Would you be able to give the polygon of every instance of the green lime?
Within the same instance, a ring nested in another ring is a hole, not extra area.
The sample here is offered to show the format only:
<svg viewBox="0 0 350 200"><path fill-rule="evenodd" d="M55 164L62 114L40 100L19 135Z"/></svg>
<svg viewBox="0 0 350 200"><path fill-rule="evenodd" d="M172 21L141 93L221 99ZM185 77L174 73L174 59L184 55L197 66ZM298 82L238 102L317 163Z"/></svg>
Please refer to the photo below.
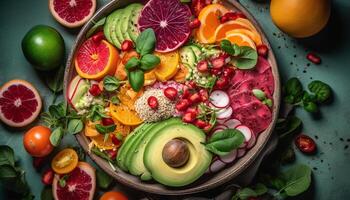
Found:
<svg viewBox="0 0 350 200"><path fill-rule="evenodd" d="M24 37L22 41L22 49L25 56L28 61L35 66L36 69L46 71L54 69L61 65L64 58L65 50L65 46L64 41L62 37L58 31L53 28L49 26L43 25L38 25L30 29Z"/></svg>

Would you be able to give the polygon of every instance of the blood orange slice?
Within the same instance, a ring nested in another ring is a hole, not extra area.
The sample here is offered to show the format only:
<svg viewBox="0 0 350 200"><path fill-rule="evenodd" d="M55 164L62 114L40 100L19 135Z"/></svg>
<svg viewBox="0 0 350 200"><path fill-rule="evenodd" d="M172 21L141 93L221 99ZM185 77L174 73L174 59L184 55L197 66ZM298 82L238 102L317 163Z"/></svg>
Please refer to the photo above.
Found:
<svg viewBox="0 0 350 200"><path fill-rule="evenodd" d="M98 42L92 41L92 37L84 42L78 50L75 56L75 67L78 74L83 78L99 80L108 75L113 75L115 72L118 64L119 58L119 54L116 48L105 40Z"/></svg>
<svg viewBox="0 0 350 200"><path fill-rule="evenodd" d="M15 79L8 82L3 85L0 89L0 119L6 124L13 127L21 127L25 126L29 124L35 120L39 114L42 106L42 102L38 92L33 85L28 82L23 80L19 80Z"/></svg>
<svg viewBox="0 0 350 200"><path fill-rule="evenodd" d="M178 0L150 0L145 6L141 12L138 22L138 27L141 32L147 28L151 28L155 31L157 42L156 47L156 51L161 52L168 52L172 51L176 49L186 42L190 35L191 31L189 25L191 14L189 7Z"/></svg>
<svg viewBox="0 0 350 200"><path fill-rule="evenodd" d="M96 185L95 170L89 163L83 162L79 162L77 167L71 172L67 174L64 185L59 184L59 180L65 175L60 175L56 174L53 181L53 195L55 200L92 200L94 195Z"/></svg>
<svg viewBox="0 0 350 200"><path fill-rule="evenodd" d="M96 9L96 0L49 0L49 7L50 11L53 16L58 22L64 26L71 28L73 28L81 26L91 18L94 13Z"/></svg>

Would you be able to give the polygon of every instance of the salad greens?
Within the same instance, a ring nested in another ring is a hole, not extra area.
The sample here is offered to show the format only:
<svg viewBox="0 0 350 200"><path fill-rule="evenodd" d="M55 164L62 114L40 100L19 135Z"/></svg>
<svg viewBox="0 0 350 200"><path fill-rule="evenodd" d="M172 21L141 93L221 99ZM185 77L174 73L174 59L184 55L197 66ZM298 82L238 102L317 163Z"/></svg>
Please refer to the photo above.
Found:
<svg viewBox="0 0 350 200"><path fill-rule="evenodd" d="M211 136L207 142L205 144L206 149L211 152L217 155L223 156L228 154L233 150L238 148L244 141L244 136L239 130L235 129L225 129L225 130L218 132Z"/></svg>
<svg viewBox="0 0 350 200"><path fill-rule="evenodd" d="M125 81L121 81L117 79L117 78L113 76L108 75L104 77L103 82L103 86L106 91L111 92L115 91L120 87L122 83L125 83Z"/></svg>

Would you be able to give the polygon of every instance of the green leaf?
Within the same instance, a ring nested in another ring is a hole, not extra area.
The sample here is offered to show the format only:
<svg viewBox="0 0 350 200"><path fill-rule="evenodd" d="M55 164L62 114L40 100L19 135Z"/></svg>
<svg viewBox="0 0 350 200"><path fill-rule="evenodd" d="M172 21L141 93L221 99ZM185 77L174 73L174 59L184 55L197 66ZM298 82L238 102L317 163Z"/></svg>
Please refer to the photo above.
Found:
<svg viewBox="0 0 350 200"><path fill-rule="evenodd" d="M271 108L273 104L272 100L270 99L266 99L261 102Z"/></svg>
<svg viewBox="0 0 350 200"><path fill-rule="evenodd" d="M288 117L283 123L284 124L278 124L278 126L276 128L280 138L283 138L293 133L302 126L302 122L299 118L295 116L290 116L292 117ZM280 127L282 128L277 128Z"/></svg>
<svg viewBox="0 0 350 200"><path fill-rule="evenodd" d="M64 72L65 68L64 66L60 66L57 70L52 73L52 75L48 75L44 78L46 78L46 83L49 88L52 92L57 93L61 92L63 89L63 84Z"/></svg>
<svg viewBox="0 0 350 200"><path fill-rule="evenodd" d="M73 149L77 152L79 161L85 161L86 157L85 151L79 146L74 146Z"/></svg>
<svg viewBox="0 0 350 200"><path fill-rule="evenodd" d="M284 89L285 91L285 99L284 99L286 103L293 104L300 102L302 98L303 92L303 88L301 83L298 78L294 77L290 79L289 79L285 85Z"/></svg>
<svg viewBox="0 0 350 200"><path fill-rule="evenodd" d="M41 200L54 200L52 192L52 188L50 187L44 187L41 193Z"/></svg>
<svg viewBox="0 0 350 200"><path fill-rule="evenodd" d="M112 124L113 125L104 126L100 124L96 124L95 127L97 131L101 134L107 134L112 132L115 131L116 127L116 125Z"/></svg>
<svg viewBox="0 0 350 200"><path fill-rule="evenodd" d="M237 149L244 141L244 136L239 130L233 129L227 129L222 131L218 132L211 137L205 145L206 149L210 151L215 154L222 156L229 154L232 150Z"/></svg>
<svg viewBox="0 0 350 200"><path fill-rule="evenodd" d="M72 119L70 120L69 120L67 128L67 132L74 135L75 134L76 134L82 131L84 127L84 125L81 119Z"/></svg>
<svg viewBox="0 0 350 200"><path fill-rule="evenodd" d="M159 57L155 55L151 54L147 54L142 57L140 62L141 64L140 68L145 71L151 70L152 69L157 66L160 62L161 61Z"/></svg>
<svg viewBox="0 0 350 200"><path fill-rule="evenodd" d="M62 102L56 105L50 105L48 111L49 109L49 112L52 117L56 119L60 119L66 116L66 104L65 106L64 102Z"/></svg>
<svg viewBox="0 0 350 200"><path fill-rule="evenodd" d="M96 31L97 30L103 27L106 21L106 17L105 17L101 19L95 23L94 24L87 32L86 34L86 38L88 38L92 36Z"/></svg>
<svg viewBox="0 0 350 200"><path fill-rule="evenodd" d="M112 76L108 76L110 75L106 76L105 76L103 81L104 89L109 92L115 91L119 88L121 84L119 80L116 77Z"/></svg>
<svg viewBox="0 0 350 200"><path fill-rule="evenodd" d="M108 154L103 151L102 151L98 148L97 147L93 147L91 150L91 152L92 152L98 156L108 161L112 161L111 162L113 161L109 156Z"/></svg>
<svg viewBox="0 0 350 200"><path fill-rule="evenodd" d="M15 166L15 159L14 152L12 148L6 145L0 145L0 165L4 165L7 164L13 166Z"/></svg>
<svg viewBox="0 0 350 200"><path fill-rule="evenodd" d="M308 89L313 93L316 95L317 102L321 103L324 102L329 99L332 94L332 91L329 85L321 81L317 80L314 80L316 81L312 81L308 86Z"/></svg>
<svg viewBox="0 0 350 200"><path fill-rule="evenodd" d="M181 3L190 3L192 1L190 0L180 0Z"/></svg>
<svg viewBox="0 0 350 200"><path fill-rule="evenodd" d="M244 188L238 191L238 195L239 199L244 200L246 200L251 197L257 197L257 195L255 191L253 189L249 188Z"/></svg>
<svg viewBox="0 0 350 200"><path fill-rule="evenodd" d="M98 104L96 104L92 106L90 110L88 116L87 114L87 118L94 122L97 121L101 120L103 118L109 118L109 116L105 114L105 111L103 106Z"/></svg>
<svg viewBox="0 0 350 200"><path fill-rule="evenodd" d="M106 189L112 184L113 180L113 178L103 171L99 170L97 170L96 173L97 186L102 189Z"/></svg>
<svg viewBox="0 0 350 200"><path fill-rule="evenodd" d="M119 100L118 96L112 96L110 100L112 104L117 105L121 104L120 103L120 98Z"/></svg>
<svg viewBox="0 0 350 200"><path fill-rule="evenodd" d="M318 111L318 107L316 103L312 102L303 102L303 106L304 110L306 110L308 112L313 113L317 113Z"/></svg>
<svg viewBox="0 0 350 200"><path fill-rule="evenodd" d="M225 39L226 40L222 40L220 43L220 46L222 50L229 54L233 56L235 55L235 50L230 41Z"/></svg>
<svg viewBox="0 0 350 200"><path fill-rule="evenodd" d="M62 127L58 127L56 128L52 131L52 132L50 136L50 141L52 145L56 147L57 146L59 145L62 139L64 134L63 129Z"/></svg>
<svg viewBox="0 0 350 200"><path fill-rule="evenodd" d="M142 31L136 40L136 50L141 56L141 57L147 54L149 54L153 52L155 47L156 41L156 37L154 32L153 29L149 28L148 28L143 31Z"/></svg>
<svg viewBox="0 0 350 200"><path fill-rule="evenodd" d="M0 180L6 179L17 178L18 175L16 170L14 166L7 164L5 164L0 166Z"/></svg>
<svg viewBox="0 0 350 200"><path fill-rule="evenodd" d="M305 165L299 164L290 168L282 174L281 175L282 178L286 181L286 185L280 190L284 191L288 196L296 196L306 191L309 187L311 183L311 175L312 171L311 171L310 167L309 167Z"/></svg>
<svg viewBox="0 0 350 200"><path fill-rule="evenodd" d="M140 63L140 61L137 57L133 57L129 59L125 65L125 69L129 71L131 71L135 69Z"/></svg>
<svg viewBox="0 0 350 200"><path fill-rule="evenodd" d="M256 50L250 47L246 46L242 46L241 48L240 46L240 53L235 61L235 66L240 69L250 69L254 68L257 63L257 61L258 55Z"/></svg>
<svg viewBox="0 0 350 200"><path fill-rule="evenodd" d="M137 92L143 87L144 83L144 72L142 70L138 69L135 70L128 73L128 79L131 86L134 91Z"/></svg>
<svg viewBox="0 0 350 200"><path fill-rule="evenodd" d="M268 188L263 184L261 183L257 183L253 188L257 195L258 196L260 196L268 192Z"/></svg>

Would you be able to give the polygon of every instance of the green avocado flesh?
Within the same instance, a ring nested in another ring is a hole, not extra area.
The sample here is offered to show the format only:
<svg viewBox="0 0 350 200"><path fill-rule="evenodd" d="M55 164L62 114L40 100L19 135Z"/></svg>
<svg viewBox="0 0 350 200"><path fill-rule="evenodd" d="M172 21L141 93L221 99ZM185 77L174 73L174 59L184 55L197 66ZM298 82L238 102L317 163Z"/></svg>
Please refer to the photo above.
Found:
<svg viewBox="0 0 350 200"><path fill-rule="evenodd" d="M136 40L139 34L139 31L137 25L139 17L140 14L143 7L144 6L140 4L136 4L135 8L133 9L130 17L128 22L128 26L127 30L130 37L133 42L136 42Z"/></svg>

